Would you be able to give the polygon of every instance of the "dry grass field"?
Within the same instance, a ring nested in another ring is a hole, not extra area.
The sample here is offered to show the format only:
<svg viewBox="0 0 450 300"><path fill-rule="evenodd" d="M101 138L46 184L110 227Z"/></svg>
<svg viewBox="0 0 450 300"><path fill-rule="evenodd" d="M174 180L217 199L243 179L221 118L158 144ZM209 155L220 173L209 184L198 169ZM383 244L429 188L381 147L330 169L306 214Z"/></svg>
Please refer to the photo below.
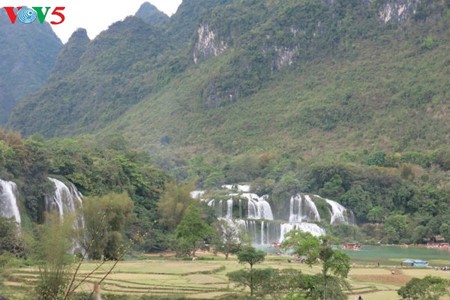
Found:
<svg viewBox="0 0 450 300"><path fill-rule="evenodd" d="M171 255L146 256L143 260L119 262L113 271L103 282L101 286L103 294L127 295L131 299L138 298L144 295L170 299L219 299L227 295L242 292L229 283L226 273L246 267L238 263L235 257L226 260L222 257L202 253L200 259L195 261L177 260ZM430 268L423 269L405 268L395 268L395 274L391 274L393 269L386 267L370 267L357 265L352 267L348 280L353 290L346 292L351 300L360 295L366 300L377 299L384 300L399 299L396 291L414 277L422 278L427 275L439 276L450 279L450 272L441 271ZM7 271L3 276L3 294L7 295L12 299L29 299L30 291L37 279L37 270L32 268L16 268ZM293 268L298 269L305 273L312 274L321 271L318 266L312 267L299 263L288 263L287 258L278 256L267 256L266 261L256 267L287 268ZM86 283L80 286L79 292L91 292L94 282L101 280L111 266L109 263L104 265L92 275ZM93 270L98 265L94 262L87 262L82 265L79 275L78 280Z"/></svg>

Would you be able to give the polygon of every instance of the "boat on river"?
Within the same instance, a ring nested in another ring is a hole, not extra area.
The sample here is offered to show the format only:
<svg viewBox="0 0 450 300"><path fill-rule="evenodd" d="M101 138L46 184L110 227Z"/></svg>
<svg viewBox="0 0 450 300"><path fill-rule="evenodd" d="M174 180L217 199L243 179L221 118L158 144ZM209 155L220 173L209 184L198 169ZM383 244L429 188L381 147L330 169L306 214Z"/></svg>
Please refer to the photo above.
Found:
<svg viewBox="0 0 450 300"><path fill-rule="evenodd" d="M402 266L420 267L427 267L429 265L428 261L420 260L416 260L408 259L403 261L402 262Z"/></svg>

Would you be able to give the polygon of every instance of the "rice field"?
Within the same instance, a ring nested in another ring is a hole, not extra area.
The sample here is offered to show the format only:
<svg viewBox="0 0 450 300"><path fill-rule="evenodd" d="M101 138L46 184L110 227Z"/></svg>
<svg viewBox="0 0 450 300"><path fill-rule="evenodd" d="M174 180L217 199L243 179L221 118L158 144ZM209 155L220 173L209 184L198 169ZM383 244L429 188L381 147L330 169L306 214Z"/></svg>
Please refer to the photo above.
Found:
<svg viewBox="0 0 450 300"><path fill-rule="evenodd" d="M206 253L201 255L199 260L193 261L177 260L172 256L148 256L138 261L121 261L100 285L103 297L107 299L109 295L125 295L130 299L137 299L144 295L155 298L164 299L219 299L234 294L246 293L236 288L228 280L226 273L247 267L238 263L234 256L227 260L220 256L214 256ZM408 268L394 268L396 274L392 274L393 267L387 267L353 265L348 280L353 289L346 294L353 300L357 295L361 295L364 300L379 299L399 299L396 291L414 277L422 278L427 275L432 275L450 279L450 272L438 270L431 268L420 269ZM37 268L13 268L4 273L0 295L5 295L12 299L29 299L30 292L33 288L38 275ZM310 267L300 263L289 263L286 257L274 256L267 256L265 261L256 267L269 268L294 268L308 274L317 273L321 270L319 266ZM90 293L95 282L100 281L109 270L112 263L106 263L93 273L85 283L80 285L77 291ZM82 265L77 278L77 282L98 267L98 263L92 262L87 262Z"/></svg>

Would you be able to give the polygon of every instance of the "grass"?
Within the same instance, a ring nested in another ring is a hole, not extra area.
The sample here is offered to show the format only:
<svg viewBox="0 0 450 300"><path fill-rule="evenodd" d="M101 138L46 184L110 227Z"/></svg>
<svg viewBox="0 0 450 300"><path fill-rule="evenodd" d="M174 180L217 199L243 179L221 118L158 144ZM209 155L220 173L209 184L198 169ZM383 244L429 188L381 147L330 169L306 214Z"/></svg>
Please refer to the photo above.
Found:
<svg viewBox="0 0 450 300"><path fill-rule="evenodd" d="M213 259L204 261L178 261L170 257L149 257L145 260L120 262L114 270L102 284L103 295L126 295L131 299L136 299L144 295L155 297L198 299L218 299L224 296L243 292L235 289L229 282L226 273L246 267L238 262L234 256L227 260L219 256ZM353 265L349 275L348 280L352 288L348 293L349 299L353 299L357 295L362 295L364 299L399 299L396 291L414 277L420 278L431 275L450 279L450 273L430 268L419 269L413 268L395 268L395 274L391 274L392 267L379 267L372 265ZM8 271L3 282L2 292L12 299L26 299L35 284L38 275L36 268L16 268ZM314 274L320 272L320 266L311 267L298 263L288 263L286 257L274 256L268 256L264 262L255 267L260 268L293 268L298 269L307 274ZM108 268L107 264L90 278L88 282L80 287L79 292L90 292L94 283L100 280ZM83 264L79 278L97 266L96 262L88 262ZM207 253L203 253L202 256L212 257Z"/></svg>

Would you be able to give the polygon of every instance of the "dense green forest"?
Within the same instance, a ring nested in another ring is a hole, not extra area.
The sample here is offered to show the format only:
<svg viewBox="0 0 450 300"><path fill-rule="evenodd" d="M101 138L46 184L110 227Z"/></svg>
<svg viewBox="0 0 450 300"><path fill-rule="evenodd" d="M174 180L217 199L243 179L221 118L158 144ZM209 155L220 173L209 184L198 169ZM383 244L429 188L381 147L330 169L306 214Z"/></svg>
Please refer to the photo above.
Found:
<svg viewBox="0 0 450 300"><path fill-rule="evenodd" d="M153 230L157 231L152 236L152 241L157 241L158 229L153 226L155 220L157 220L156 205L159 198L169 177L166 173L152 166L149 156L127 148L126 143L120 136L109 136L101 140L89 138L44 140L36 135L23 140L18 134L1 132L0 139L1 150L0 179L16 182L19 194L19 207L22 217L22 227L32 229L32 224L44 222L45 216L45 197L53 193L55 187L47 178L52 177L72 182L85 197L100 197L113 193L119 194L126 193L132 199L135 216L133 225L128 223L129 229L136 227L138 231L144 231L150 234ZM153 245L148 245L148 250L152 250Z"/></svg>
<svg viewBox="0 0 450 300"><path fill-rule="evenodd" d="M53 193L54 186L48 181L49 176L72 182L87 199L87 203L94 201L101 203L101 198L112 194L126 194L132 202L130 217L121 227L130 239L138 238L137 250L156 251L173 247L175 232L188 206L194 204L201 207L208 224L214 224L213 212L209 207L191 199L189 193L196 188L207 188L212 190L224 183L235 182L246 182L251 184L253 191L259 194L270 194L269 200L274 210L283 210L287 199L294 194L300 192L317 194L336 200L353 211L359 228L352 225L331 226L324 223L319 224L336 235L349 239L353 238L372 243L423 243L439 234L450 240L448 172L450 168L450 151L440 150L428 154L416 152L395 153L373 152L350 153L324 159L304 159L273 154L239 156L231 160L209 162L200 157L191 158L186 165L171 166L167 172L157 168L148 154L130 149L123 137L117 135L107 136L100 140L89 137L45 140L41 137L34 136L24 139L16 133L1 133L1 179L15 181L18 186L23 227L31 229L31 223L43 223L45 216L45 196Z"/></svg>

